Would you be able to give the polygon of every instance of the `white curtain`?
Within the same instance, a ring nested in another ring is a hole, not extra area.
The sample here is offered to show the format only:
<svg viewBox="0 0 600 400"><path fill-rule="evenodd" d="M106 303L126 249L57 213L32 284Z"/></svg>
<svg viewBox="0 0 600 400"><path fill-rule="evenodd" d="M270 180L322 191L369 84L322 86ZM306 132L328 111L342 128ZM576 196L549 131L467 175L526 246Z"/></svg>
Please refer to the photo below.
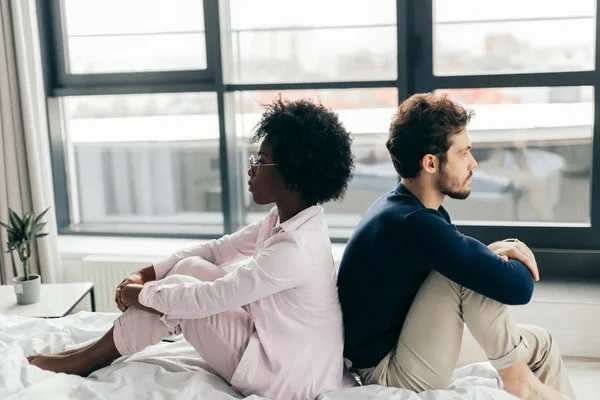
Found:
<svg viewBox="0 0 600 400"><path fill-rule="evenodd" d="M0 201L0 222L9 222L8 206L21 215L25 212L34 212L38 214L48 207L52 207L45 217L46 224L44 232L49 232L48 236L38 239L31 260L31 272L41 274L43 283L51 283L61 279L60 260L58 249L48 133L38 28L35 0L0 0ZM10 255L5 253L6 249L7 234L5 228L0 228L0 278L4 284L11 283L14 276ZM22 275L22 266L15 254L18 275Z"/></svg>

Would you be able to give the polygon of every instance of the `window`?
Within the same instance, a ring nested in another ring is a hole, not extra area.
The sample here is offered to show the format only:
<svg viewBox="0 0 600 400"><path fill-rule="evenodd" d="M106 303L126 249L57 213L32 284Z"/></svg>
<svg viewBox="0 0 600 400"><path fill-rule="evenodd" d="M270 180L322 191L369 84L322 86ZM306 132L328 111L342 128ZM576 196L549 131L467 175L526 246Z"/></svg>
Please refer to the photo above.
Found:
<svg viewBox="0 0 600 400"><path fill-rule="evenodd" d="M590 223L590 183L594 105L592 87L541 87L537 88L501 88L442 90L437 92L448 93L450 97L475 111L475 116L468 128L473 147L472 153L480 166L474 171L471 196L465 201L447 199L445 205L454 219L463 220Z"/></svg>
<svg viewBox="0 0 600 400"><path fill-rule="evenodd" d="M109 232L153 230L168 233L186 232L221 234L223 230L219 169L212 168L219 151L219 131L215 93L179 93L172 94L67 97L62 99L66 128L64 137L70 170L69 189L72 207L71 213L77 229Z"/></svg>
<svg viewBox="0 0 600 400"><path fill-rule="evenodd" d="M116 72L137 72L148 71L205 69L207 65L205 45L203 2L199 0L129 0L125 1L113 0L96 1L92 0L63 0L68 72L72 74L86 74Z"/></svg>
<svg viewBox="0 0 600 400"><path fill-rule="evenodd" d="M434 71L436 75L464 75L533 72L568 71L593 70L594 66L595 24L595 0L577 0L565 2L551 2L543 0L512 0L495 2L472 0L435 0L434 13Z"/></svg>
<svg viewBox="0 0 600 400"><path fill-rule="evenodd" d="M600 248L600 173L597 115L600 109L595 99L599 83L596 62L599 2L592 0L553 2L538 0L492 2L473 0L307 0L299 3L274 0L129 0L125 2L80 0L38 0L41 44L47 93L57 219L61 233L96 233L147 236L179 236L213 238L233 231L265 214L267 208L253 204L246 190L247 156L258 149L247 140L264 109L260 106L280 94L286 98L313 97L336 111L354 136L355 172L344 201L324 204L332 240L345 242L371 203L399 181L384 144L398 103L415 93L435 91L446 94L477 113L468 128L479 167L474 174L471 197L464 201L447 200L444 204L461 231L486 243L515 236L534 248L545 276L598 277L594 255Z"/></svg>
<svg viewBox="0 0 600 400"><path fill-rule="evenodd" d="M397 79L396 28L396 1L380 0L375 4L367 1L344 2L342 11L339 0L310 0L302 2L285 2L277 0L230 0L232 56L232 83L306 82L389 80Z"/></svg>

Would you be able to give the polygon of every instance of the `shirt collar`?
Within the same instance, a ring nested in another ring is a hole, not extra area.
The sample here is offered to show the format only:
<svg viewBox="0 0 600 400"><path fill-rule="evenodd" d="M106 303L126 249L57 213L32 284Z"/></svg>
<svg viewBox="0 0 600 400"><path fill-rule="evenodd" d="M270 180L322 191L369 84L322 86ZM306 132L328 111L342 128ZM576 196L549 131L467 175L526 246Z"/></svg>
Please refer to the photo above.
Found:
<svg viewBox="0 0 600 400"><path fill-rule="evenodd" d="M294 216L288 220L281 224L277 224L278 218L278 211L275 206L270 212L270 218L272 218L273 227L272 230L283 231L291 231L296 230L307 221L316 216L324 213L322 206L315 205L307 208L298 213Z"/></svg>

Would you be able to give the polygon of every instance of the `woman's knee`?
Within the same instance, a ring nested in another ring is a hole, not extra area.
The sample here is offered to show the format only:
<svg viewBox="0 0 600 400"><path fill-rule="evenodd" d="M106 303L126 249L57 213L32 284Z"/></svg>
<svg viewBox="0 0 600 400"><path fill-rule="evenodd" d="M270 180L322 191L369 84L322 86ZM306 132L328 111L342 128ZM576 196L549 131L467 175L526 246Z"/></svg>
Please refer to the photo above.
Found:
<svg viewBox="0 0 600 400"><path fill-rule="evenodd" d="M203 281L213 281L225 275L225 273L222 269L198 256L194 256L185 258L176 263L171 272L170 275L188 275Z"/></svg>

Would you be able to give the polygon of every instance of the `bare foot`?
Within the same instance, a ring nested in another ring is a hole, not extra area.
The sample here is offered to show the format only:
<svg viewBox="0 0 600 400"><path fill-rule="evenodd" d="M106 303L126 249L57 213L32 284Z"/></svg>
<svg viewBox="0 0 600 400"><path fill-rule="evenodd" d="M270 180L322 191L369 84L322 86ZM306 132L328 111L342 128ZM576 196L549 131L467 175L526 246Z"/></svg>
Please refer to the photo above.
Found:
<svg viewBox="0 0 600 400"><path fill-rule="evenodd" d="M82 351L86 350L94 344L94 342L91 343L83 347L75 348L76 349L67 350L60 352L54 355L62 355L64 356L69 355Z"/></svg>
<svg viewBox="0 0 600 400"><path fill-rule="evenodd" d="M65 356L73 354L87 349L93 345L95 343L91 343L87 345L86 346L69 350L67 350L54 354L56 356ZM42 354L35 354L37 355L28 356L27 359L30 364L31 364L33 360L37 357L41 355Z"/></svg>
<svg viewBox="0 0 600 400"><path fill-rule="evenodd" d="M92 372L84 369L76 359L77 358L70 355L39 355L28 357L30 364L36 366L40 369L60 373L79 375L84 377L88 375Z"/></svg>
<svg viewBox="0 0 600 400"><path fill-rule="evenodd" d="M566 397L556 390L544 384L536 377L523 360L521 360L507 368L498 370L503 382L503 390L521 399L528 400L567 400Z"/></svg>
<svg viewBox="0 0 600 400"><path fill-rule="evenodd" d="M556 390L539 382L531 382L527 383L523 382L504 382L503 390L523 400L568 400L566 397Z"/></svg>

